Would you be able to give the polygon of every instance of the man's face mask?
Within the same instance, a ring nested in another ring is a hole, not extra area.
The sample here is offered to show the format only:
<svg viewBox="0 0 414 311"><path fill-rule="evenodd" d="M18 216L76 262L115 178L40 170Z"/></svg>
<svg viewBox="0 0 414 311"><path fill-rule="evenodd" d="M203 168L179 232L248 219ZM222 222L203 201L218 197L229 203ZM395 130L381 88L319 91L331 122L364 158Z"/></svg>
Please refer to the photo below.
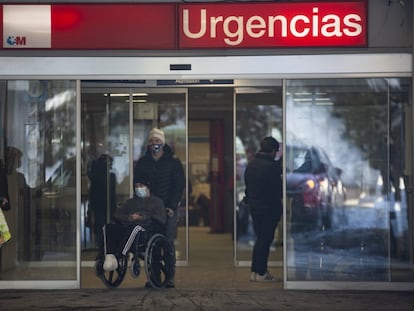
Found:
<svg viewBox="0 0 414 311"><path fill-rule="evenodd" d="M157 153L161 151L163 146L162 144L151 144L150 146L151 150L153 153Z"/></svg>
<svg viewBox="0 0 414 311"><path fill-rule="evenodd" d="M135 187L135 195L140 198L144 198L147 197L147 188L144 186L137 186L139 187Z"/></svg>

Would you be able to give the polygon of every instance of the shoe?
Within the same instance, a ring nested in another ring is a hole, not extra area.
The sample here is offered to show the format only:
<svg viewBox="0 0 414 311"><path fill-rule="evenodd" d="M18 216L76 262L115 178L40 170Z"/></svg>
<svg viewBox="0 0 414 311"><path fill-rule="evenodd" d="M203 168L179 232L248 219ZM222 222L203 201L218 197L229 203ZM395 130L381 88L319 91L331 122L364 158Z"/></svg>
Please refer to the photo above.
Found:
<svg viewBox="0 0 414 311"><path fill-rule="evenodd" d="M260 275L259 273L254 273L254 276L252 271L251 277L251 281L262 282L275 282L277 281L267 270L264 275Z"/></svg>
<svg viewBox="0 0 414 311"><path fill-rule="evenodd" d="M105 260L103 265L103 269L106 271L113 271L118 268L118 262L116 258L113 254L108 254L105 256Z"/></svg>
<svg viewBox="0 0 414 311"><path fill-rule="evenodd" d="M250 277L250 281L255 281L256 277L256 273L255 272L251 272Z"/></svg>
<svg viewBox="0 0 414 311"><path fill-rule="evenodd" d="M169 281L165 286L165 288L175 288L175 284L174 281ZM153 288L153 287L149 281L148 280L145 284L145 288Z"/></svg>

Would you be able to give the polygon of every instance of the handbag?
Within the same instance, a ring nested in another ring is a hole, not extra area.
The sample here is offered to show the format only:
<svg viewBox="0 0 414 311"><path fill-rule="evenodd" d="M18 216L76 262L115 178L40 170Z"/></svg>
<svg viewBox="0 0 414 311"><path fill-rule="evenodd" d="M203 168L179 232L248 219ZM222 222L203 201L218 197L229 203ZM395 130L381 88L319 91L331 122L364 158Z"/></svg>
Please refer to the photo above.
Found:
<svg viewBox="0 0 414 311"><path fill-rule="evenodd" d="M11 239L11 234L6 220L2 209L0 209L0 247L9 240Z"/></svg>

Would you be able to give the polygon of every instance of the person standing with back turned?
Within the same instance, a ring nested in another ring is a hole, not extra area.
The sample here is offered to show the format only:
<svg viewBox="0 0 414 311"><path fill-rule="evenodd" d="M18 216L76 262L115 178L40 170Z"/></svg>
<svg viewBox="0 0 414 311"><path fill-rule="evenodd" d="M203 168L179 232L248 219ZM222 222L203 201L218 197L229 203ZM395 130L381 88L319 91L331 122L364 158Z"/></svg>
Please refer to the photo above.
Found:
<svg viewBox="0 0 414 311"><path fill-rule="evenodd" d="M279 142L272 137L265 137L260 143L260 148L253 159L248 164L244 175L245 181L245 199L252 217L254 230L256 235L256 239L252 255L252 263L250 280L260 282L271 282L276 280L268 271L268 260L271 243L274 239L275 231L282 214L282 180L281 176L282 170L280 160L276 161L275 158L279 148Z"/></svg>
<svg viewBox="0 0 414 311"><path fill-rule="evenodd" d="M9 198L8 185L6 169L4 168L2 159L1 161L0 159L0 206L2 210L8 210L10 209Z"/></svg>
<svg viewBox="0 0 414 311"><path fill-rule="evenodd" d="M175 275L175 266L176 260L175 253L174 240L176 235L177 225L177 209L182 197L185 184L185 179L183 167L180 160L176 158L170 146L165 143L165 136L163 131L157 128L153 128L150 132L146 154L136 162L134 170L134 185L140 180L146 182L152 194L160 198L164 203L167 215L166 230L166 236L173 250L173 277L166 287L175 287L174 277Z"/></svg>

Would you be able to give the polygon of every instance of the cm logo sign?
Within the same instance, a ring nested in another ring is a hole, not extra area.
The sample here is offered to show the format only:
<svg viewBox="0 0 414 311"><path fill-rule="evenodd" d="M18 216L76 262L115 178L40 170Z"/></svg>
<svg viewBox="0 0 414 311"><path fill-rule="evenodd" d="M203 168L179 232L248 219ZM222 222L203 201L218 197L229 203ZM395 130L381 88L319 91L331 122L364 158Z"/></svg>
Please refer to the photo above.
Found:
<svg viewBox="0 0 414 311"><path fill-rule="evenodd" d="M25 46L26 44L26 37L24 36L8 36L7 40L7 44L10 46Z"/></svg>

